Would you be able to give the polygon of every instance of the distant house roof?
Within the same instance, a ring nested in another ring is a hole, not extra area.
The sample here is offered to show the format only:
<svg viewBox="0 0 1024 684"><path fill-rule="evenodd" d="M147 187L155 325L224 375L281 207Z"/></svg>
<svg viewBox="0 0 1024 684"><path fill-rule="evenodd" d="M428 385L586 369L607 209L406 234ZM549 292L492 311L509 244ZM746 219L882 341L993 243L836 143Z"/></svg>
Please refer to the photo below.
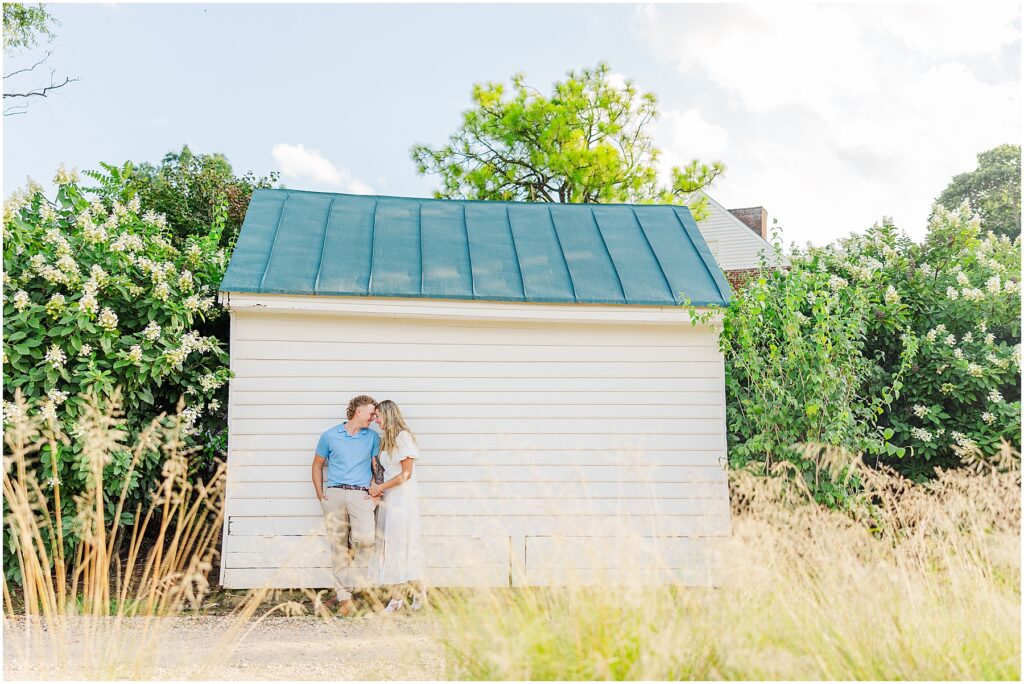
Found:
<svg viewBox="0 0 1024 684"><path fill-rule="evenodd" d="M258 189L253 193L236 246L220 289L228 292L463 299L524 302L677 305L688 297L694 305L727 305L730 288L686 206L571 204L448 200L337 194L277 189Z"/></svg>

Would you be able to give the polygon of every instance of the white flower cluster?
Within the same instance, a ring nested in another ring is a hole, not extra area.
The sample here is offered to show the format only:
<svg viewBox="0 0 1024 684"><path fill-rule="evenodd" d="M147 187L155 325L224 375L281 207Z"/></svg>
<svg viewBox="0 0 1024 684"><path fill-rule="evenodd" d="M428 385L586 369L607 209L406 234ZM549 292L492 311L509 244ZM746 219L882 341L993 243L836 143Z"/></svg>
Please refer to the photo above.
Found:
<svg viewBox="0 0 1024 684"><path fill-rule="evenodd" d="M65 298L63 294L57 293L52 295L46 306L46 310L51 317L58 318L60 314L63 310L65 305Z"/></svg>
<svg viewBox="0 0 1024 684"><path fill-rule="evenodd" d="M955 346L956 342L956 338L954 334L950 334L946 336L945 341L946 344L951 347Z"/></svg>
<svg viewBox="0 0 1024 684"><path fill-rule="evenodd" d="M969 331L968 331L961 338L963 343L969 343L973 342L973 334Z"/></svg>
<svg viewBox="0 0 1024 684"><path fill-rule="evenodd" d="M137 194L129 201L127 206L128 210L137 215L141 208L140 198Z"/></svg>
<svg viewBox="0 0 1024 684"><path fill-rule="evenodd" d="M22 410L16 403L12 402L3 401L3 422L15 421L21 418L23 414Z"/></svg>
<svg viewBox="0 0 1024 684"><path fill-rule="evenodd" d="M127 352L126 356L128 360L137 365L141 364L143 356L143 351L140 345L136 344L131 346L130 350Z"/></svg>
<svg viewBox="0 0 1024 684"><path fill-rule="evenodd" d="M930 329L926 335L926 339L930 342L934 342L938 335L943 335L946 331L946 327L944 324L940 324L932 329Z"/></svg>
<svg viewBox="0 0 1024 684"><path fill-rule="evenodd" d="M169 285L165 282L161 281L156 284L153 292L155 299L166 302L170 297L171 293Z"/></svg>
<svg viewBox="0 0 1024 684"><path fill-rule="evenodd" d="M965 357L964 353L962 349L958 347L954 349L954 357L958 359L959 360L963 360Z"/></svg>
<svg viewBox="0 0 1024 684"><path fill-rule="evenodd" d="M220 408L220 402L216 399L212 399L208 404L208 410L211 415L216 413Z"/></svg>
<svg viewBox="0 0 1024 684"><path fill-rule="evenodd" d="M988 400L993 403L1003 403L1003 398L1001 394L998 390L994 389L989 392L988 396Z"/></svg>
<svg viewBox="0 0 1024 684"><path fill-rule="evenodd" d="M914 414L919 418L922 418L928 415L928 407L917 404L919 405L914 405L913 410Z"/></svg>
<svg viewBox="0 0 1024 684"><path fill-rule="evenodd" d="M848 281L841 277L837 275L832 275L829 279L829 287L834 291L844 288L848 286Z"/></svg>
<svg viewBox="0 0 1024 684"><path fill-rule="evenodd" d="M27 292L20 288L15 294L12 300L14 308L20 312L24 310L30 303L30 298Z"/></svg>
<svg viewBox="0 0 1024 684"><path fill-rule="evenodd" d="M200 377L199 380L201 387L206 391L214 390L222 386L223 382L216 377L213 373L207 373Z"/></svg>
<svg viewBox="0 0 1024 684"><path fill-rule="evenodd" d="M947 287L946 294L950 300L955 301L959 298L959 292L955 287L949 286L951 287Z"/></svg>
<svg viewBox="0 0 1024 684"><path fill-rule="evenodd" d="M883 267L883 264L877 260L869 257L863 260L859 263L852 263L848 264L849 272L861 280L871 280L875 272Z"/></svg>
<svg viewBox="0 0 1024 684"><path fill-rule="evenodd" d="M40 206L39 212L40 220L44 223L50 223L58 216L52 205L48 202L44 200Z"/></svg>
<svg viewBox="0 0 1024 684"><path fill-rule="evenodd" d="M1002 288L1002 283L999 275L992 275L986 282L985 286L987 291L992 294L999 294Z"/></svg>
<svg viewBox="0 0 1024 684"><path fill-rule="evenodd" d="M951 432L951 436L958 445L963 448L976 448L976 443L961 432L954 431Z"/></svg>
<svg viewBox="0 0 1024 684"><path fill-rule="evenodd" d="M151 321L143 331L143 334L148 340L153 341L157 340L160 336L161 332L161 326L154 321Z"/></svg>
<svg viewBox="0 0 1024 684"><path fill-rule="evenodd" d="M116 330L118 325L118 316L113 310L108 307L104 307L99 316L98 322L105 330L111 332Z"/></svg>
<svg viewBox="0 0 1024 684"><path fill-rule="evenodd" d="M932 441L933 437L932 433L928 430L921 428L915 427L910 429L911 435L915 438L923 442L928 443Z"/></svg>
<svg viewBox="0 0 1024 684"><path fill-rule="evenodd" d="M197 407L188 407L182 411L181 416L183 422L187 427L191 428L202 414L202 406Z"/></svg>
<svg viewBox="0 0 1024 684"><path fill-rule="evenodd" d="M190 270L184 269L181 273L178 279L178 286L180 290L185 291L191 290L194 284L193 276Z"/></svg>
<svg viewBox="0 0 1024 684"><path fill-rule="evenodd" d="M964 288L961 293L964 300L974 302L982 301L984 298L984 292L978 288Z"/></svg>
<svg viewBox="0 0 1024 684"><path fill-rule="evenodd" d="M79 300L79 309L85 313L95 314L99 308L96 293L99 288L99 283L95 278L91 278L83 284L83 294Z"/></svg>
<svg viewBox="0 0 1024 684"><path fill-rule="evenodd" d="M63 368L67 360L64 352L55 344L51 345L46 354L44 360L54 368L57 369Z"/></svg>
<svg viewBox="0 0 1024 684"><path fill-rule="evenodd" d="M149 209L142 217L143 221L158 228L166 228L166 218L163 214L159 214Z"/></svg>
<svg viewBox="0 0 1024 684"><path fill-rule="evenodd" d="M80 349L78 353L78 357L86 357L92 354L93 349L90 344L83 344Z"/></svg>
<svg viewBox="0 0 1024 684"><path fill-rule="evenodd" d="M961 286L966 286L970 285L970 279L964 272L960 271L957 274L956 279L957 283Z"/></svg>
<svg viewBox="0 0 1024 684"><path fill-rule="evenodd" d="M63 163L61 162L53 179L54 184L60 186L67 185L79 182L79 174L76 167L70 171L68 171Z"/></svg>
<svg viewBox="0 0 1024 684"><path fill-rule="evenodd" d="M981 414L982 421L989 425L993 424L997 418L990 412L986 411Z"/></svg>
<svg viewBox="0 0 1024 684"><path fill-rule="evenodd" d="M110 246L111 251L122 252L122 251L132 253L141 250L144 246L143 242L141 237L137 235L128 233L121 233Z"/></svg>
<svg viewBox="0 0 1024 684"><path fill-rule="evenodd" d="M887 303L898 303L901 299L899 294L893 285L889 285L885 293L884 298Z"/></svg>
<svg viewBox="0 0 1024 684"><path fill-rule="evenodd" d="M984 373L982 366L976 363L972 362L968 364L968 373L973 377L982 377Z"/></svg>

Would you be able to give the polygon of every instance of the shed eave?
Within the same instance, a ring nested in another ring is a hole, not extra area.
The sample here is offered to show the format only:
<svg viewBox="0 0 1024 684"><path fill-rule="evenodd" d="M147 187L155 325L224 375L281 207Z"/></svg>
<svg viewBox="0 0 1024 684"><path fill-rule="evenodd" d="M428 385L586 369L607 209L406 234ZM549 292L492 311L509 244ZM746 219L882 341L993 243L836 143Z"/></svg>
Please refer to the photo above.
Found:
<svg viewBox="0 0 1024 684"><path fill-rule="evenodd" d="M485 300L396 297L301 295L220 291L218 300L232 312L259 311L298 314L336 314L360 316L394 316L414 318L465 319L528 322L571 321L583 322L677 324L692 322L689 307L675 305L607 304L517 302ZM699 312L712 314L707 322L714 327L721 323L722 307L693 301L693 308Z"/></svg>

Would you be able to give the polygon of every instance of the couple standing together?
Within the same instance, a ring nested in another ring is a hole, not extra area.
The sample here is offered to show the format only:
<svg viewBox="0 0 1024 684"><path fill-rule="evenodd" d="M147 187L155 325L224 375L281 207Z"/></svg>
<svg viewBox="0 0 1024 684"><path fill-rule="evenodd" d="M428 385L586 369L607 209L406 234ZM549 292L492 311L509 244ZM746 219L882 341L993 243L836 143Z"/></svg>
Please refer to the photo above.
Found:
<svg viewBox="0 0 1024 684"><path fill-rule="evenodd" d="M325 431L319 439L312 465L312 482L321 507L330 544L336 597L325 602L328 608L338 607L341 615L348 616L355 612L352 593L369 585L391 586L391 599L384 611L391 613L404 607L406 596L411 594L411 609L418 610L425 602L425 587L422 581L422 560L417 488L412 466L419 453L415 437L406 424L397 404L389 400L378 403L369 395L360 395L350 401L346 411L347 421ZM379 433L369 427L373 422L379 427Z"/></svg>

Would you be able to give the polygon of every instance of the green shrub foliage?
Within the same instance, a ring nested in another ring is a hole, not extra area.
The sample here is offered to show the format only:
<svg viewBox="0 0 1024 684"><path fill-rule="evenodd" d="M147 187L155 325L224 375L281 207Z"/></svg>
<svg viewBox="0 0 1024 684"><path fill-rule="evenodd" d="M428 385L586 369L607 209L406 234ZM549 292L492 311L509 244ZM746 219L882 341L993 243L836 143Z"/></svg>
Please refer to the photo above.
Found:
<svg viewBox="0 0 1024 684"><path fill-rule="evenodd" d="M956 467L967 453L994 454L1003 439L1020 448L1020 240L980 232L980 222L965 203L953 212L937 206L925 240L917 245L886 219L861 235L853 235L822 248L793 249L788 269L766 270L737 294L724 316L721 343L725 355L730 459L733 465L769 468L774 460L787 460L803 469L822 502L840 504L857 482L816 484L809 479L814 466L799 445L813 443L842 446L863 453L867 462L886 463L919 480L932 476L935 466Z"/></svg>
<svg viewBox="0 0 1024 684"><path fill-rule="evenodd" d="M163 216L148 210L125 182L131 168L104 165L105 173L90 173L99 187L84 189L76 175L61 168L54 179L58 188L54 202L45 197L40 187L32 183L7 201L4 212L4 303L5 334L3 344L5 419L19 409L11 401L18 390L47 421L58 421L67 434L75 435L77 417L89 390L108 395L120 387L124 414L120 426L129 436L140 431L162 412L175 412L180 400L190 439L202 448L192 466L200 469L216 454L223 437L228 357L216 337L202 335L197 326L224 314L214 299L227 259L219 243L224 222L222 212L202 238L173 239ZM43 449L39 476L51 489L59 482L66 521L75 518L73 497L84 490L89 467L73 437L70 443ZM144 455L131 483L117 476L125 471L131 456L126 449L105 466L106 495L115 500L126 483L130 493L122 523L130 523L135 502L141 501L161 467L158 449Z"/></svg>

